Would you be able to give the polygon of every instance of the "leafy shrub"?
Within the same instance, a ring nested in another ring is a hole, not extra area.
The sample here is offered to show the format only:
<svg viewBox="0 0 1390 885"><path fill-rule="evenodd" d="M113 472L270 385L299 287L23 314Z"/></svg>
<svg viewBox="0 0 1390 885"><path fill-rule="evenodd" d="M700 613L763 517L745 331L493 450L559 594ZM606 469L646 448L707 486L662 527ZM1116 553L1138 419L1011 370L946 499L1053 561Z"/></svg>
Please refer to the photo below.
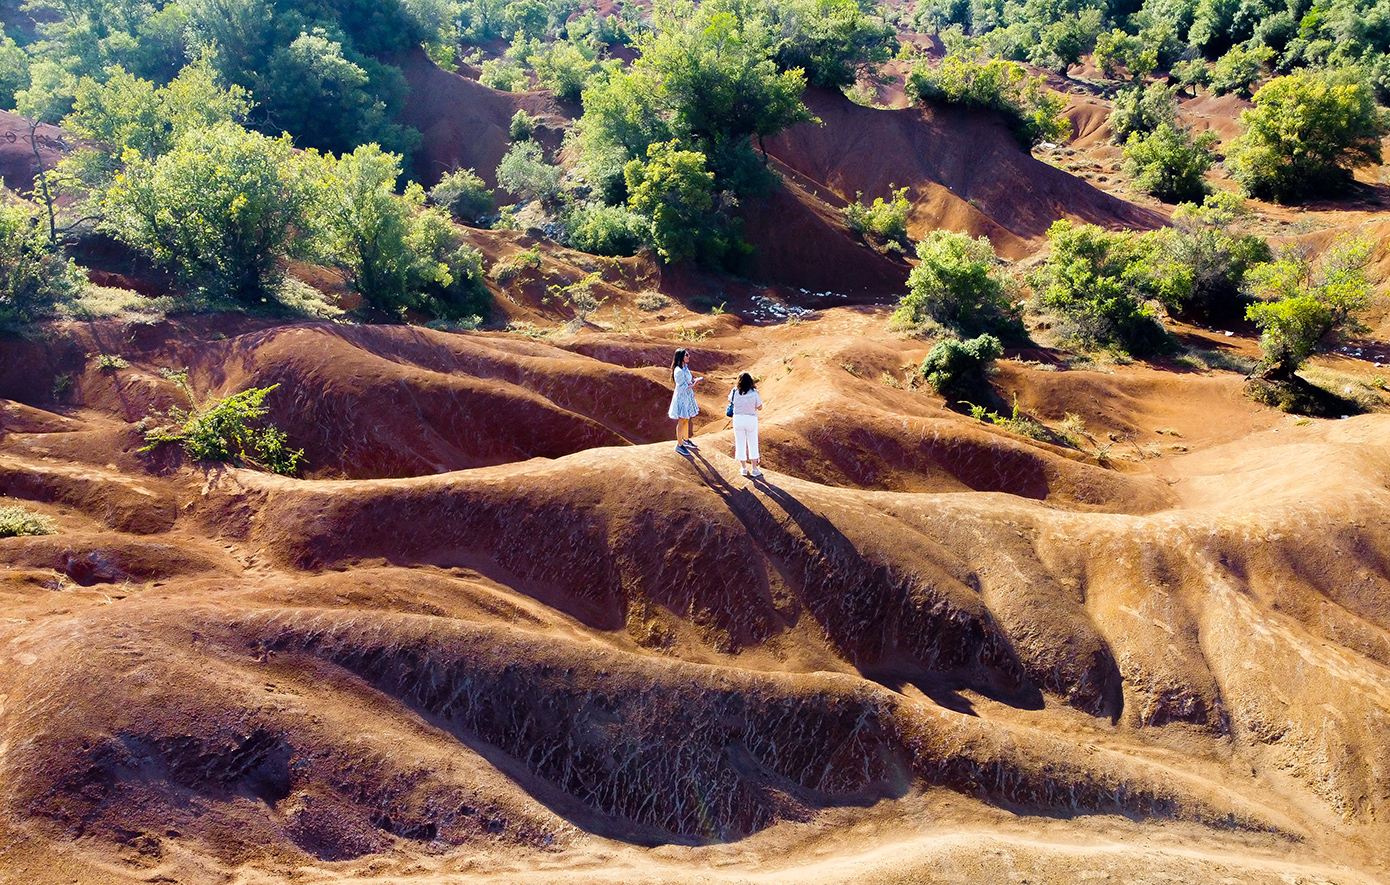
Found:
<svg viewBox="0 0 1390 885"><path fill-rule="evenodd" d="M85 278L76 265L52 242L47 220L38 208L18 200L10 201L0 194L0 323L27 322L49 313L57 301L75 296L85 284Z"/></svg>
<svg viewBox="0 0 1390 885"><path fill-rule="evenodd" d="M1206 61L1200 58L1176 62L1172 67L1170 74L1177 82L1180 88L1194 90L1199 86L1207 86L1211 79L1211 72Z"/></svg>
<svg viewBox="0 0 1390 885"><path fill-rule="evenodd" d="M574 248L596 255L621 256L633 255L642 247L650 230L649 222L642 216L625 207L606 206L599 203L573 209L565 219L568 244Z"/></svg>
<svg viewBox="0 0 1390 885"><path fill-rule="evenodd" d="M1096 41L1093 56L1094 63L1100 67L1105 78L1115 78L1122 68L1130 79L1138 81L1154 71L1158 65L1158 47L1136 36L1119 29L1115 29L1107 33L1100 34Z"/></svg>
<svg viewBox="0 0 1390 885"><path fill-rule="evenodd" d="M984 237L973 239L962 233L936 229L918 244L917 252L920 262L909 275L907 292L892 317L896 325L917 326L930 319L962 335L977 335L983 332L992 332L1014 339L1024 336L1017 310L1008 302L1009 280L1000 272L998 259L990 242Z"/></svg>
<svg viewBox="0 0 1390 885"><path fill-rule="evenodd" d="M545 162L541 148L535 142L525 141L514 144L503 157L497 169L497 179L499 186L525 202L539 200L544 204L555 202L559 194L562 170Z"/></svg>
<svg viewBox="0 0 1390 885"><path fill-rule="evenodd" d="M117 354L111 354L103 353L96 356L95 363L99 371L107 373L114 373L122 369L129 368L130 364L127 360Z"/></svg>
<svg viewBox="0 0 1390 885"><path fill-rule="evenodd" d="M862 70L887 61L897 49L896 30L887 20L874 21L870 8L852 0L788 0L769 4L769 11L777 20L781 37L775 51L776 62L782 70L802 69L811 84L833 89L839 89L853 84Z"/></svg>
<svg viewBox="0 0 1390 885"><path fill-rule="evenodd" d="M0 538L55 534L56 530L52 518L30 511L19 505L0 507Z"/></svg>
<svg viewBox="0 0 1390 885"><path fill-rule="evenodd" d="M170 411L167 424L147 430L145 436L147 443L140 451L147 452L167 443L179 443L192 460L225 462L240 466L247 464L283 475L293 475L303 456L303 451L287 449L287 435L273 425L261 423L268 411L264 404L265 399L279 384L264 388L253 388L207 404L190 412L176 408Z"/></svg>
<svg viewBox="0 0 1390 885"><path fill-rule="evenodd" d="M1351 168L1381 163L1381 139L1389 130L1385 113L1376 107L1372 92L1355 71L1318 71L1297 73L1270 81L1254 97L1255 107L1240 116L1246 131L1230 145L1226 167L1249 195L1283 201L1341 189L1351 181Z"/></svg>
<svg viewBox="0 0 1390 885"><path fill-rule="evenodd" d="M967 401L981 398L989 390L988 373L994 361L1004 353L1001 343L993 335L985 334L967 341L944 339L932 347L921 366L920 375L938 392L949 401Z"/></svg>
<svg viewBox="0 0 1390 885"><path fill-rule="evenodd" d="M431 202L447 211L453 218L467 224L474 224L493 210L493 193L473 169L447 172L429 192Z"/></svg>
<svg viewBox="0 0 1390 885"><path fill-rule="evenodd" d="M1169 87L1156 80L1146 87L1132 86L1124 89L1116 94L1108 120L1115 142L1124 144L1134 133L1150 133L1165 123L1175 127L1177 111L1176 87Z"/></svg>
<svg viewBox="0 0 1390 885"><path fill-rule="evenodd" d="M907 93L916 100L930 100L1000 111L1009 116L1021 138L1028 144L1064 141L1071 133L1071 123L1061 114L1066 104L1065 98L1046 89L1044 76L1029 77L1021 65L1001 59L983 60L983 50L975 46L948 53L938 65L918 65L907 78Z"/></svg>
<svg viewBox="0 0 1390 885"><path fill-rule="evenodd" d="M519 109L513 116L509 124L509 135L513 141L525 141L531 139L534 131L535 120L523 110Z"/></svg>
<svg viewBox="0 0 1390 885"><path fill-rule="evenodd" d="M540 85L549 90L559 99L575 102L579 100L586 85L598 68L595 53L590 48L565 40L546 44L541 51L528 57L527 61L535 71Z"/></svg>
<svg viewBox="0 0 1390 885"><path fill-rule="evenodd" d="M295 156L288 136L272 140L228 122L206 129L192 129L179 137L169 152L155 159L135 158L115 179L100 201L106 213L101 226L115 237L150 256L156 263L172 267L183 280L215 295L255 302L274 289L283 275L282 260L289 254L303 254L315 245L303 232L310 229L315 191L302 163Z"/></svg>
<svg viewBox="0 0 1390 885"><path fill-rule="evenodd" d="M507 92L518 92L525 91L529 85L529 80L523 68L513 60L506 58L499 58L483 61L478 81L483 85L496 90Z"/></svg>
<svg viewBox="0 0 1390 885"><path fill-rule="evenodd" d="M1373 290L1365 274L1373 243L1364 239L1341 238L1331 246L1317 263L1295 250L1287 250L1275 261L1254 268L1250 273L1253 288L1262 296L1262 300L1250 305L1246 315L1261 329L1262 377L1272 380L1291 380L1298 369L1313 353L1324 338L1360 328L1355 315L1368 304Z"/></svg>
<svg viewBox="0 0 1390 885"><path fill-rule="evenodd" d="M1236 225L1246 212L1240 200L1232 195L1219 194L1209 197L1201 207L1187 202L1177 208L1171 226L1147 235L1157 246L1149 263L1157 296L1172 314L1208 322L1224 322L1243 317L1248 301L1245 291L1245 278L1250 269L1270 259L1270 249L1264 238L1251 234L1242 234Z"/></svg>
<svg viewBox="0 0 1390 885"><path fill-rule="evenodd" d="M445 214L436 209L424 209L424 191L414 182L398 197L393 188L401 173L400 157L368 144L332 162L325 199L325 215L331 243L329 254L344 268L353 287L368 302L388 311L420 310L434 315L487 317L491 305L482 284L481 255L463 244Z"/></svg>
<svg viewBox="0 0 1390 885"><path fill-rule="evenodd" d="M1252 88L1263 74L1263 65L1273 56L1273 51L1265 46L1244 48L1235 46L1216 61L1211 71L1209 84L1212 91L1218 95L1234 93L1246 98L1250 97Z"/></svg>
<svg viewBox="0 0 1390 885"><path fill-rule="evenodd" d="M890 200L886 201L881 197L876 197L871 205L866 206L861 202L862 192L856 194L856 200L845 207L844 216L849 227L860 234L869 233L890 241L905 241L907 237L906 224L911 205L906 196L908 188L894 190L890 183Z"/></svg>
<svg viewBox="0 0 1390 885"><path fill-rule="evenodd" d="M1108 232L1095 225L1075 225L1065 220L1055 222L1047 232L1052 251L1044 265L1030 279L1041 305L1057 314L1063 322L1064 333L1083 345L1114 348L1129 354L1146 355L1169 347L1169 337L1144 301L1154 292L1149 264L1154 242L1130 232Z"/></svg>
<svg viewBox="0 0 1390 885"><path fill-rule="evenodd" d="M715 221L714 174L706 170L704 154L679 149L677 141L650 145L646 161L632 160L624 169L629 195L628 203L631 210L649 220L649 241L664 260L671 263L698 258L707 263L718 263L732 247L724 233L710 222Z"/></svg>
<svg viewBox="0 0 1390 885"><path fill-rule="evenodd" d="M1188 131L1163 123L1146 136L1136 131L1130 135L1123 151L1126 174L1132 178L1135 188L1168 203L1194 202L1203 198L1208 189L1203 177L1215 162L1214 147L1219 138L1211 131L1203 132L1194 141Z"/></svg>

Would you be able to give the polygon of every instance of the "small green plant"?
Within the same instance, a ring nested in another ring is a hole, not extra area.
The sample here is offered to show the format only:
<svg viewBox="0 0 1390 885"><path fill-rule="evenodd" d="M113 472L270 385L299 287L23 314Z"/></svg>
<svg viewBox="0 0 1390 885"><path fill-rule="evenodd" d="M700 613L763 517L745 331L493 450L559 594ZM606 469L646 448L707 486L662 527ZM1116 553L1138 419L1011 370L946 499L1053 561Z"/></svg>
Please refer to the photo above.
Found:
<svg viewBox="0 0 1390 885"><path fill-rule="evenodd" d="M536 120L523 110L518 110L511 119L509 126L509 133L513 141L523 141L531 139L534 133Z"/></svg>
<svg viewBox="0 0 1390 885"><path fill-rule="evenodd" d="M857 192L855 201L846 206L843 211L847 225L857 233L874 235L886 241L904 242L907 237L906 223L911 205L906 196L908 188L894 190L894 186L889 184L890 198L887 202L881 197L876 197L871 205L865 206L862 202L862 192Z"/></svg>
<svg viewBox="0 0 1390 885"><path fill-rule="evenodd" d="M55 376L52 385L52 395L55 400L60 399L71 389L73 378L70 373L62 373Z"/></svg>
<svg viewBox="0 0 1390 885"><path fill-rule="evenodd" d="M506 331L532 338L547 338L552 334L552 330L545 329L541 328L530 322L520 321L514 321L507 324Z"/></svg>
<svg viewBox="0 0 1390 885"><path fill-rule="evenodd" d="M51 518L28 510L19 505L0 507L0 537L13 537L55 534L56 529Z"/></svg>
<svg viewBox="0 0 1390 885"><path fill-rule="evenodd" d="M541 266L541 257L538 248L534 247L530 249L520 252L494 266L493 275L497 282L505 286L510 284L519 278L529 270L538 270Z"/></svg>
<svg viewBox="0 0 1390 885"><path fill-rule="evenodd" d="M264 405L265 399L279 384L264 388L253 388L188 411L175 407L165 416L166 423L145 431L146 445L140 452L151 451L166 443L179 443L193 460L227 462L240 466L247 464L283 475L292 475L303 457L303 450L292 450L287 447L287 435L273 425L260 423L269 410ZM180 386L188 393L186 378Z"/></svg>
<svg viewBox="0 0 1390 885"><path fill-rule="evenodd" d="M674 337L679 340L691 342L700 342L709 338L712 334L710 330L696 330L687 328L684 324L677 327Z"/></svg>
<svg viewBox="0 0 1390 885"><path fill-rule="evenodd" d="M95 357L95 364L100 371L110 374L114 374L118 370L129 368L129 362L119 355L102 353Z"/></svg>

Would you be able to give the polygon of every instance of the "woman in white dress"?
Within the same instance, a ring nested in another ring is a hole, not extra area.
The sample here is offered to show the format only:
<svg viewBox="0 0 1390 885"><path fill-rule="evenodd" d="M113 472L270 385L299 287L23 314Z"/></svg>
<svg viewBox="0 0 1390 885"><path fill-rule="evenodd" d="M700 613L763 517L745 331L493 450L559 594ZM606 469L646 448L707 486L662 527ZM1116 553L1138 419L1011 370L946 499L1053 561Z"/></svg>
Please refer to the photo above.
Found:
<svg viewBox="0 0 1390 885"><path fill-rule="evenodd" d="M731 405L735 445L735 459L741 463L740 475L757 478L763 475L759 468L760 458L758 443L758 423L757 412L764 406L751 374L745 372L739 375L737 387L731 390L729 400Z"/></svg>
<svg viewBox="0 0 1390 885"><path fill-rule="evenodd" d="M694 377L687 363L687 351L679 348L674 355L672 366L675 388L668 412L668 416L676 421L676 452L687 455L689 450L699 448L691 438L691 419L698 414L698 406L693 394L693 387L705 379Z"/></svg>

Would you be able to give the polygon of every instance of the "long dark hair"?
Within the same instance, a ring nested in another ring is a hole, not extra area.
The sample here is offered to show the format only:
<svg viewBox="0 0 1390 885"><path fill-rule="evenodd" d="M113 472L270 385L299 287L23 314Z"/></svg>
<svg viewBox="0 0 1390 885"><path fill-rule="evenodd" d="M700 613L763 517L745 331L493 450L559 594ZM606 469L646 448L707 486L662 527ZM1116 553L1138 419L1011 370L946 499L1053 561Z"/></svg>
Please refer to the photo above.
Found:
<svg viewBox="0 0 1390 885"><path fill-rule="evenodd" d="M686 359L687 353L686 349L682 348L676 350L673 358L672 367L673 369L681 367L684 365Z"/></svg>
<svg viewBox="0 0 1390 885"><path fill-rule="evenodd" d="M751 391L756 389L756 385L751 375L746 372L744 372L739 375L737 386L740 394L745 395Z"/></svg>

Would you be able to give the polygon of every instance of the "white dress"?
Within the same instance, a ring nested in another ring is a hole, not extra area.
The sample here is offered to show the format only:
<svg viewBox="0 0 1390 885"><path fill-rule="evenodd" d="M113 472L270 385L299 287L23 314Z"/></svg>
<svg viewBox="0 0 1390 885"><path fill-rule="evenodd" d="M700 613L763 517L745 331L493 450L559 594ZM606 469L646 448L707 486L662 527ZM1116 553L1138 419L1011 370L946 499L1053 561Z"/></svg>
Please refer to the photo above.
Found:
<svg viewBox="0 0 1390 885"><path fill-rule="evenodd" d="M698 415L698 406L692 390L694 380L692 372L684 366L680 366L673 369L675 388L667 416L673 419L687 419Z"/></svg>

